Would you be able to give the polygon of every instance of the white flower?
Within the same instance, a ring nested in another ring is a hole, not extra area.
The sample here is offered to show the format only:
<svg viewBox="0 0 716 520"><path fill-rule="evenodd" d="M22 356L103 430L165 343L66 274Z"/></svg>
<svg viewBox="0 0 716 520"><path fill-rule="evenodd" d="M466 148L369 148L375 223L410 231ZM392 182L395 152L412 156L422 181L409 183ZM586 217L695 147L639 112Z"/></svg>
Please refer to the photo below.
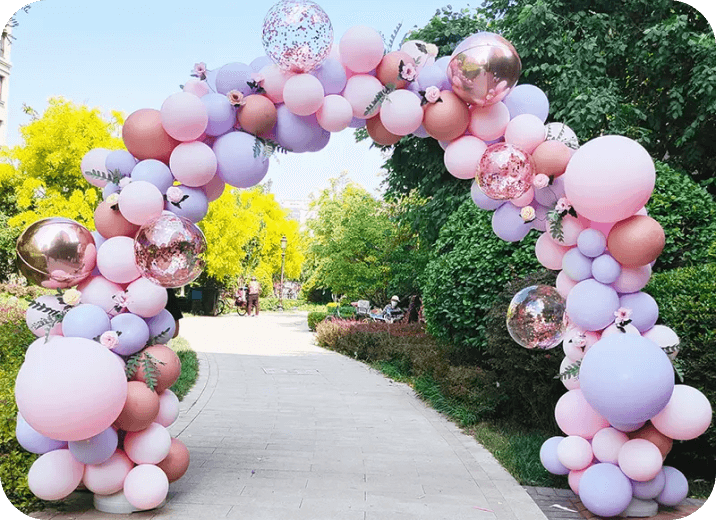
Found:
<svg viewBox="0 0 716 520"><path fill-rule="evenodd" d="M615 322L622 323L631 319L632 310L628 308L621 307L616 311L614 312L615 318L616 316Z"/></svg>
<svg viewBox="0 0 716 520"><path fill-rule="evenodd" d="M131 178L129 177L122 177L124 178L120 179L118 186L122 189L124 188L132 182Z"/></svg>
<svg viewBox="0 0 716 520"><path fill-rule="evenodd" d="M426 49L429 56L436 57L438 56L439 50L437 46L437 45L431 43L426 45Z"/></svg>
<svg viewBox="0 0 716 520"><path fill-rule="evenodd" d="M112 193L104 200L111 206L113 206L119 203L119 195L116 193Z"/></svg>
<svg viewBox="0 0 716 520"><path fill-rule="evenodd" d="M184 194L180 187L172 186L166 192L168 202L176 203L180 202L184 195Z"/></svg>
<svg viewBox="0 0 716 520"><path fill-rule="evenodd" d="M116 331L105 331L100 337L100 344L109 349L115 348L119 343L119 337Z"/></svg>
<svg viewBox="0 0 716 520"><path fill-rule="evenodd" d="M522 218L525 222L530 222L536 218L536 214L535 209L531 206L526 206L521 209L520 214Z"/></svg>
<svg viewBox="0 0 716 520"><path fill-rule="evenodd" d="M76 289L70 289L66 291L62 294L62 299L65 305L74 306L80 303L81 297L81 292Z"/></svg>
<svg viewBox="0 0 716 520"><path fill-rule="evenodd" d="M425 99L430 103L435 103L440 100L440 89L435 86L431 86L426 89L425 94Z"/></svg>
<svg viewBox="0 0 716 520"><path fill-rule="evenodd" d="M547 187L549 184L549 178L547 175L543 174L539 174L535 176L533 183L535 188L540 189Z"/></svg>

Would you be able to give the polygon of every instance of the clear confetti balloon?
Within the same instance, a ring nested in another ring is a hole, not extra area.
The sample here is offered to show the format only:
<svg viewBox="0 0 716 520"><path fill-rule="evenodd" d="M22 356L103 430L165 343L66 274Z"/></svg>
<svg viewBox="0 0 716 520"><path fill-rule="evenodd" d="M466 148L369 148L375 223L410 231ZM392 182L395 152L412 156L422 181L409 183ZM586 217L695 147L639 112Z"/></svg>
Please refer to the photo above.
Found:
<svg viewBox="0 0 716 520"><path fill-rule="evenodd" d="M144 277L163 287L171 288L184 286L197 278L203 270L205 262L203 257L207 247L206 240L201 230L188 219L175 215L164 214L151 220L141 227L135 238L134 247L137 266Z"/></svg>
<svg viewBox="0 0 716 520"><path fill-rule="evenodd" d="M566 330L567 324L565 300L553 286L537 285L525 288L518 292L513 298L508 308L507 315L507 329L513 340L522 346L529 349L550 349L556 347L562 340Z"/></svg>
<svg viewBox="0 0 716 520"><path fill-rule="evenodd" d="M522 195L532 187L535 174L535 164L531 155L518 147L505 143L496 143L487 148L479 162L476 179L483 193L492 199L501 200L514 199Z"/></svg>
<svg viewBox="0 0 716 520"><path fill-rule="evenodd" d="M263 26L262 41L267 55L282 69L298 73L307 73L317 68L328 57L333 41L333 30L329 17L319 5L309 0L285 0L274 5L266 15Z"/></svg>

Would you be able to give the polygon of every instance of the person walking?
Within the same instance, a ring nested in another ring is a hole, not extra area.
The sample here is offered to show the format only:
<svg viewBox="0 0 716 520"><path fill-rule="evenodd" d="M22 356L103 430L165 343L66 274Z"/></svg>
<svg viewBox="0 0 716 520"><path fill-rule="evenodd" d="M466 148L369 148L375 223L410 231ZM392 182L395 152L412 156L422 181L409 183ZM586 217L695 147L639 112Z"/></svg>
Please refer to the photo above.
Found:
<svg viewBox="0 0 716 520"><path fill-rule="evenodd" d="M249 283L248 298L248 313L250 317L252 314L252 309L256 308L254 316L258 317L260 309L259 297L261 290L261 286L254 275L251 280Z"/></svg>

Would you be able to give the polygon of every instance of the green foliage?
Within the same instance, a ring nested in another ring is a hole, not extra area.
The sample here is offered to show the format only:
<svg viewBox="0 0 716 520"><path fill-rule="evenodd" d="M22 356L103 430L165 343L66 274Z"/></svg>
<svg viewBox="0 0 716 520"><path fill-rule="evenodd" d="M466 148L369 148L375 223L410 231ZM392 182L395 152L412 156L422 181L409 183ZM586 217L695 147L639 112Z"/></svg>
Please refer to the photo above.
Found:
<svg viewBox="0 0 716 520"><path fill-rule="evenodd" d="M167 345L174 350L181 362L181 370L180 375L176 382L169 389L175 393L180 401L186 396L197 380L199 369L197 353L192 349L187 341L181 337L173 338Z"/></svg>
<svg viewBox="0 0 716 520"><path fill-rule="evenodd" d="M9 219L0 209L0 281L7 280L18 271L15 262L16 255L15 251L17 239L20 233L19 229L10 228L8 223Z"/></svg>
<svg viewBox="0 0 716 520"><path fill-rule="evenodd" d="M325 312L315 311L308 313L307 320L308 326L311 331L316 331L317 324L321 323L329 314Z"/></svg>
<svg viewBox="0 0 716 520"><path fill-rule="evenodd" d="M712 403L716 401L716 310L716 264L708 263L703 265L682 268L655 274L645 290L655 298L659 306L661 322L673 329L679 335L681 348L676 359L676 365L683 372L684 384L700 389ZM716 426L712 425L705 434L694 440L683 442L676 441L667 462L672 461L689 470L690 475L713 479L713 461L716 456Z"/></svg>

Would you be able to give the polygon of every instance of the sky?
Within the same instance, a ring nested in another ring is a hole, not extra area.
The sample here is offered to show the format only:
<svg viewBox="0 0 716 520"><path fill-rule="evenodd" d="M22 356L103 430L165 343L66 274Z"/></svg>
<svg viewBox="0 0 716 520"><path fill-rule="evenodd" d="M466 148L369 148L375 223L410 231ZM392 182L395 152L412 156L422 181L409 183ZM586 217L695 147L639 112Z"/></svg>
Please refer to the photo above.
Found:
<svg viewBox="0 0 716 520"><path fill-rule="evenodd" d="M30 120L21 110L24 103L42 113L49 97L58 96L108 112L117 109L128 115L139 108L160 108L164 99L178 90L187 79L194 62L205 62L210 70L235 61L247 63L264 54L261 39L263 20L273 2L203 2L180 0L128 0L116 1L76 0L42 0L32 4L28 13L18 11L11 52L12 68L9 87L8 145L20 144L18 128ZM381 182L381 167L385 160L378 150L369 148L369 142L356 143L351 129L333 135L327 148L317 153L279 155L272 163L267 178L272 181L272 190L279 200L304 198L328 185L328 179L347 169L350 178L375 193ZM424 26L441 6L450 0L324 0L318 2L332 20L335 42L352 25L368 25L388 35L402 22L398 42L410 28ZM5 20L24 4L23 0L2 0L0 8L0 19ZM713 22L716 11L710 0L689 0ZM466 0L449 2L456 9L470 7Z"/></svg>

